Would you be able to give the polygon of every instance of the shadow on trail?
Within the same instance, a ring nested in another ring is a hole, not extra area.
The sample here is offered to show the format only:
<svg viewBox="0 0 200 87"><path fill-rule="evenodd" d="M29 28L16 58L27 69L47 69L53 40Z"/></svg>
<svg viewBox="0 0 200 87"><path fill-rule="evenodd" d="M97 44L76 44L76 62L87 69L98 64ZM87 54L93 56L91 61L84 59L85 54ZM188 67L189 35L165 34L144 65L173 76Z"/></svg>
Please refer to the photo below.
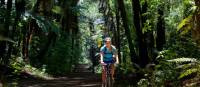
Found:
<svg viewBox="0 0 200 87"><path fill-rule="evenodd" d="M18 85L20 87L101 87L101 82L100 75L96 74L88 73L73 73L75 74L70 74L66 76L62 77L58 77L50 80L34 79L28 79L30 80L25 79L21 80Z"/></svg>
<svg viewBox="0 0 200 87"><path fill-rule="evenodd" d="M57 77L53 77L49 79L47 79L36 77L32 75L27 72L22 73L18 76L13 77L9 80L7 81L9 82L7 86L4 87L101 87L101 74L95 74L91 72L87 71L88 70L83 68L83 66L80 70L80 66L79 68L77 68L76 72L69 74L68 74L64 76ZM114 87L136 87L134 86L129 86L131 82L132 84L134 80L128 79L130 78L123 76L125 75L118 74L117 76L116 74L116 78L115 82ZM119 77L122 76L126 78ZM11 82L11 79L15 79L13 80ZM87 66L86 68L88 68Z"/></svg>
<svg viewBox="0 0 200 87"><path fill-rule="evenodd" d="M28 78L19 80L17 86L13 86L16 87L101 87L101 76L100 74L86 73L75 73L73 74L68 74L67 76L59 77L54 78L50 80L46 80L37 78ZM116 80L118 81L115 81L114 87L135 87L133 86L127 85L127 84L120 80ZM14 87L12 86L11 86L9 87Z"/></svg>

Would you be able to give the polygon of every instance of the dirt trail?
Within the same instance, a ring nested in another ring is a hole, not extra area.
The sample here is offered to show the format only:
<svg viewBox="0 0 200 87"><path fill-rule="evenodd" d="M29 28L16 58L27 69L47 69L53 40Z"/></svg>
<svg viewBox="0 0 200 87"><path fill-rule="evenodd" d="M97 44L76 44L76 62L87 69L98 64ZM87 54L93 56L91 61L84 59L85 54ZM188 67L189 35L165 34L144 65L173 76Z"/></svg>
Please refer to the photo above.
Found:
<svg viewBox="0 0 200 87"><path fill-rule="evenodd" d="M73 73L75 74L70 74L66 76L62 77L55 78L51 80L31 79L25 79L21 80L18 84L19 87L101 87L101 82L100 75L89 73Z"/></svg>

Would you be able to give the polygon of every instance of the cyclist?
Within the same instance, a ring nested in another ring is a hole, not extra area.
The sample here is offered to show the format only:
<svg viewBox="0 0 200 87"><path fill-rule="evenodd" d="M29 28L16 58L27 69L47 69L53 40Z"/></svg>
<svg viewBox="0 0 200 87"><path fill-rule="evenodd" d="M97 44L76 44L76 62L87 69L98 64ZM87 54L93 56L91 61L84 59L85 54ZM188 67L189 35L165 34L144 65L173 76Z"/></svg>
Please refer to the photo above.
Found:
<svg viewBox="0 0 200 87"><path fill-rule="evenodd" d="M118 64L119 63L118 59L117 48L116 50L115 46L111 45L111 38L110 37L106 37L105 40L105 44L102 48L101 46L100 53L100 60L101 64L102 64L106 63L104 64L112 63L111 68L112 79L114 80L114 74L115 68L114 63ZM102 71L102 81L105 82L106 78L105 77L106 75L105 66L101 67L103 68Z"/></svg>

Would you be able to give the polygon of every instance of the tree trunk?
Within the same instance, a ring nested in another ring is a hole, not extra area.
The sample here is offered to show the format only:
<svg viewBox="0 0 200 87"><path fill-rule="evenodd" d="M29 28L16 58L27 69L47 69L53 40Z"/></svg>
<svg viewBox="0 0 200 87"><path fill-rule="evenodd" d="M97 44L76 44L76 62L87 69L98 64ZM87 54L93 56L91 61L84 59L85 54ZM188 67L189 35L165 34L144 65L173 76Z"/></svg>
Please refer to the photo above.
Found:
<svg viewBox="0 0 200 87"><path fill-rule="evenodd" d="M198 0L194 0L195 2L195 6L196 4L197 8L193 16L193 26L194 28L192 30L192 38L195 40L199 47L200 47L200 19L199 21L200 16L199 11L200 13L200 8L199 4L200 6L200 1Z"/></svg>
<svg viewBox="0 0 200 87"><path fill-rule="evenodd" d="M78 32L78 20L77 13L74 12L72 8L77 6L77 4L79 0L71 0L67 1L63 1L64 3L60 6L63 7L64 13L63 17L61 17L61 19L62 31L66 32L69 36L70 37L72 37L72 39L70 39L71 43L72 43L70 48L71 48L70 54L71 54L70 60L70 64L69 68L71 68L70 65L71 67L74 63L74 58L76 54L75 53L75 49L74 49L76 45L75 44L76 41L75 38L77 36Z"/></svg>
<svg viewBox="0 0 200 87"><path fill-rule="evenodd" d="M0 43L0 58L2 58L2 62L3 64L0 63L0 65L8 66L10 57L11 57L11 50L8 42L3 41L1 42ZM12 0L7 0L7 5L6 14L4 28L3 33L4 31L3 36L5 37L9 37L9 31L10 33L9 28L11 21L10 23L11 19L12 4ZM0 80L3 81L2 83L4 84L4 80L5 78L3 74L4 74L9 70L5 68L0 72ZM6 3L5 2L1 0L1 4L2 6Z"/></svg>
<svg viewBox="0 0 200 87"><path fill-rule="evenodd" d="M8 37L9 37L9 34L10 30L9 32L11 17L10 19L11 15L12 5L12 0L8 0L7 3L7 10L6 14L4 27L5 31L3 36ZM11 55L10 56L10 51L12 51L8 49L10 49L9 44L8 42L3 42L3 45L1 45L1 48L4 48L2 50L4 51L1 53L5 56L1 57L3 58L3 61L5 65L9 64L9 59Z"/></svg>
<svg viewBox="0 0 200 87"><path fill-rule="evenodd" d="M37 62L32 65L36 66L41 66L42 64L40 63L45 63L45 62L44 58L49 49L49 47L53 44L51 43L56 43L54 42L56 39L57 35L53 32L49 32L48 37L47 35L48 39L43 48L41 48L40 52L39 50L37 57L36 55L36 59L41 60L41 62Z"/></svg>
<svg viewBox="0 0 200 87"><path fill-rule="evenodd" d="M5 4L5 0L0 0L0 7L3 8Z"/></svg>
<svg viewBox="0 0 200 87"><path fill-rule="evenodd" d="M6 42L5 41L0 41L0 59L4 57L5 50L6 44ZM5 9L4 4L5 6L5 0L1 0L0 7L0 8ZM6 31L7 30L3 28L2 30L1 28L0 35L4 35ZM4 24L5 20L4 22L5 18L1 18L0 21L1 25L4 25ZM4 27L5 26L3 26L3 27Z"/></svg>
<svg viewBox="0 0 200 87"><path fill-rule="evenodd" d="M13 26L13 30L11 31L12 33L10 36L12 40L17 41L18 41L18 47L20 47L20 41L21 43L20 39L21 40L19 36L17 36L21 34L21 33L19 29L16 27L18 27L18 23L20 20L22 14L24 14L25 10L25 1L23 0L15 0L16 15ZM15 49L12 47L13 51L12 49L13 53L17 54L16 53L20 50L16 49ZM12 46L12 44L10 45ZM15 38L16 37L18 38Z"/></svg>
<svg viewBox="0 0 200 87"><path fill-rule="evenodd" d="M141 8L140 1L138 0L132 0L133 11L134 15L133 16L134 24L136 31L137 39L136 39L139 51L139 57L138 62L141 67L145 67L149 62L148 53L146 43L145 38L142 32L142 28L141 13Z"/></svg>
<svg viewBox="0 0 200 87"><path fill-rule="evenodd" d="M118 57L120 62L124 62L121 60L124 60L120 58L123 58L121 56L121 52L120 54L121 50L120 43L121 45L120 40L120 19L118 6L116 1L115 3L116 11L116 39L115 37L116 41L116 45L118 50Z"/></svg>
<svg viewBox="0 0 200 87"><path fill-rule="evenodd" d="M23 42L23 47L22 48L24 61L25 63L30 64L29 53L29 45L32 39L32 36L35 29L35 22L36 24L35 20L32 20L28 23L27 27L24 28L27 29L27 28L29 29L25 31Z"/></svg>
<svg viewBox="0 0 200 87"><path fill-rule="evenodd" d="M57 35L53 32L51 31L49 31L48 34L47 38L48 38L46 43L45 41L45 46L42 48L41 49L38 53L38 56L37 54L36 59L40 60L41 62L34 63L33 65L36 66L40 67L41 65L41 63L45 63L45 62L44 58L46 54L49 49L49 48L52 44L55 45ZM38 14L45 16L45 18L52 18L50 7L51 9L53 4L52 0L38 0L36 3L36 5L34 9L35 14L36 13L40 13ZM34 21L33 24L33 25L35 29L33 30L37 30L38 29L37 24L36 25ZM49 30L51 30L50 28Z"/></svg>
<svg viewBox="0 0 200 87"><path fill-rule="evenodd" d="M158 51L161 51L162 50L166 40L165 39L165 27L164 16L163 18L164 14L163 9L159 8L161 9L158 9L158 14L159 14L157 26L157 32L156 45Z"/></svg>
<svg viewBox="0 0 200 87"><path fill-rule="evenodd" d="M152 62L153 62L155 58L157 55L157 53L155 51L156 49L154 45L155 43L154 42L155 40L154 39L153 30L149 30L144 33L145 40L144 40L147 46L149 61ZM145 2L142 6L142 12L143 16L142 17L142 27L145 27L146 20L148 19L147 15L143 15L147 12L148 8L148 5L147 0L145 0Z"/></svg>
<svg viewBox="0 0 200 87"><path fill-rule="evenodd" d="M128 40L129 47L130 51L130 55L132 63L136 63L134 62L138 63L135 61L137 61L137 57L135 52L134 45L132 41L130 30L130 29L127 22L128 22L127 16L127 12L126 14L124 3L123 0L118 0L118 7L122 18L123 24L123 28L124 26L126 36Z"/></svg>

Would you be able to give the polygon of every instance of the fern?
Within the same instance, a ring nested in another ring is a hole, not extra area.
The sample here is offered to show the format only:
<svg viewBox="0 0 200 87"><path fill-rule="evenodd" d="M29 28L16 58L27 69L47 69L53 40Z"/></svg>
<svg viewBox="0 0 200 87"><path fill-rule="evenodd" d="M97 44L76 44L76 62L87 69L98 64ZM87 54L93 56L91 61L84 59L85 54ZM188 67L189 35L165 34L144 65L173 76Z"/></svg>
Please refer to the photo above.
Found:
<svg viewBox="0 0 200 87"><path fill-rule="evenodd" d="M191 25L192 21L191 23L192 17L192 15L189 16L181 21L177 28L177 31L181 31L181 33L182 35L187 33L188 32L192 29L192 23Z"/></svg>
<svg viewBox="0 0 200 87"><path fill-rule="evenodd" d="M51 31L57 34L60 34L59 24L54 21L49 20L43 17L44 16L30 14L29 13L30 17L29 18L36 20L37 25L41 28L43 32L50 32Z"/></svg>
<svg viewBox="0 0 200 87"><path fill-rule="evenodd" d="M190 62L197 62L197 59L193 58L176 58L178 59L166 60L169 62L181 63Z"/></svg>
<svg viewBox="0 0 200 87"><path fill-rule="evenodd" d="M193 74L193 73L197 73L198 71L198 69L194 68L190 69L189 69L184 72L182 72L178 78L179 79L181 79L185 77Z"/></svg>
<svg viewBox="0 0 200 87"><path fill-rule="evenodd" d="M179 65L175 68L178 69L188 69L197 65L196 63L190 63L188 64Z"/></svg>
<svg viewBox="0 0 200 87"><path fill-rule="evenodd" d="M61 11L62 13L62 8L59 6L55 6L52 8L52 12L56 13L57 14L62 14Z"/></svg>
<svg viewBox="0 0 200 87"><path fill-rule="evenodd" d="M182 72L180 74L178 78L178 79L182 79L183 78L194 74L198 72L198 70L196 66L197 66L198 62L198 60L194 58L175 58L177 59L167 60L167 61L171 63L178 63L178 67L177 65L176 69L181 69ZM186 63L188 64L185 64ZM179 65L180 64L182 65Z"/></svg>
<svg viewBox="0 0 200 87"><path fill-rule="evenodd" d="M15 41L11 39L6 37L0 36L0 41L7 41L13 43L17 43Z"/></svg>

